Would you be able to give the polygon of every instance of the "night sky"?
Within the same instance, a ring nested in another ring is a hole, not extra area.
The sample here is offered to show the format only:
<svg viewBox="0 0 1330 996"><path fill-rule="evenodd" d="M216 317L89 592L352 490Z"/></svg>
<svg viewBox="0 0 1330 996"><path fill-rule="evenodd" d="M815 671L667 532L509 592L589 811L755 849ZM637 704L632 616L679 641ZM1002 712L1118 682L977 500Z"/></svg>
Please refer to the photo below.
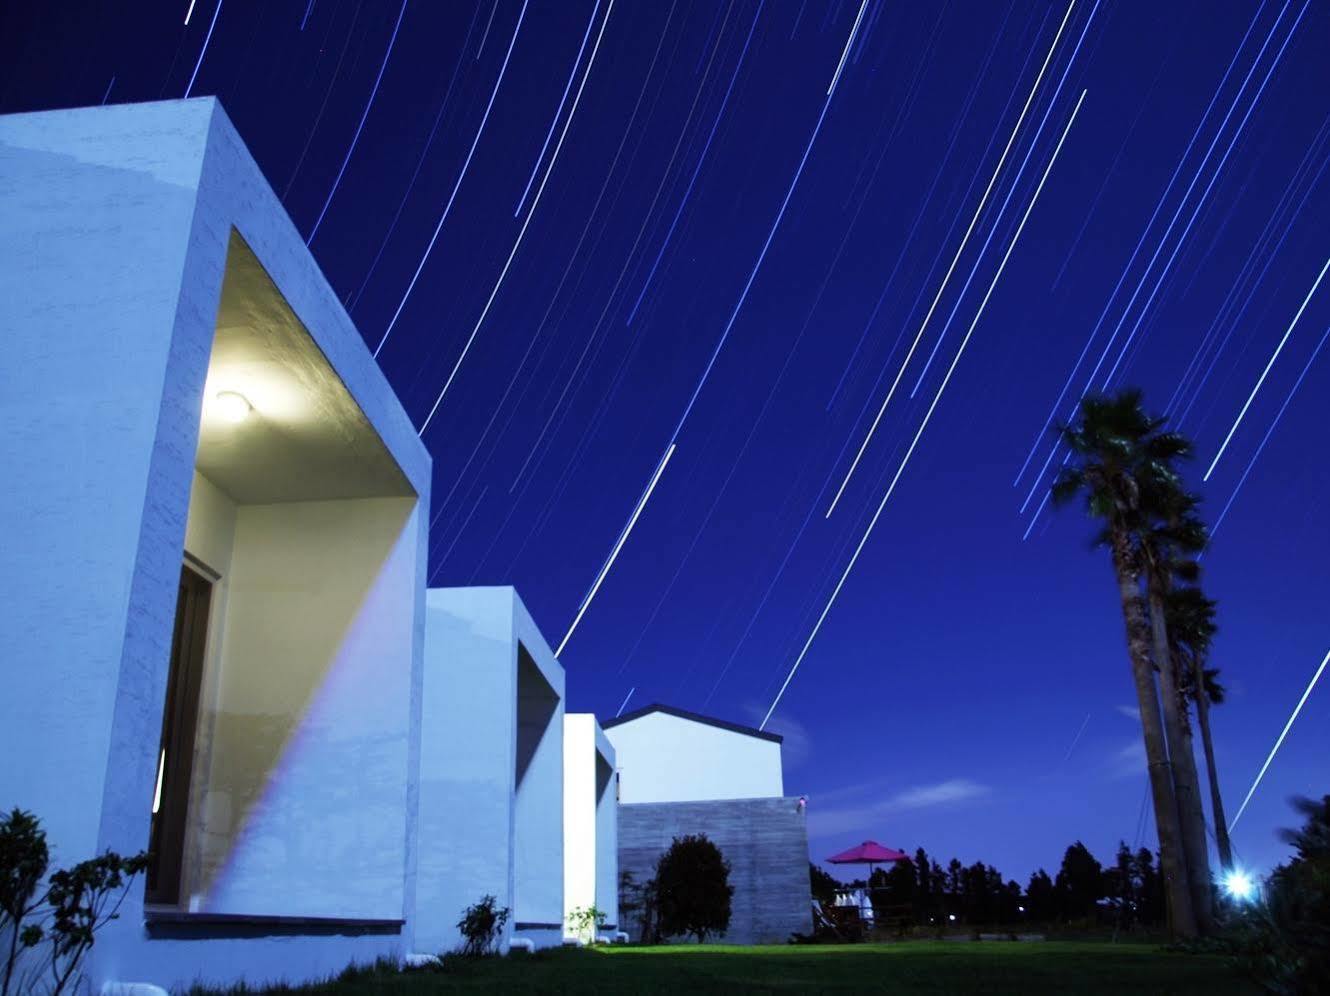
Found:
<svg viewBox="0 0 1330 996"><path fill-rule="evenodd" d="M657 701L756 726L790 672L899 470L899 480L769 724L786 736L786 791L807 794L814 858L864 839L995 864L1021 881L1079 837L1107 861L1117 840L1155 845L1116 585L1080 506L1038 512L1052 433L1086 385L1137 385L1198 444L1188 475L1212 524L1227 510L1203 565L1223 626L1213 656L1231 696L1213 717L1227 808L1233 814L1330 645L1327 431L1330 413L1330 279L1307 299L1330 254L1330 8L1315 2L1075 2L984 2L605 0L195 0L126 3L0 2L0 112L217 95L328 276L417 426L435 459L432 585L513 584L554 646L564 636L667 452L655 489L563 652L570 709L608 716ZM1285 853L1274 831L1293 822L1287 796L1330 792L1330 687L1315 689L1234 833L1239 858L1265 870ZM824 517L951 268L951 275L834 514ZM1202 478L1303 303L1307 302L1207 483Z"/></svg>

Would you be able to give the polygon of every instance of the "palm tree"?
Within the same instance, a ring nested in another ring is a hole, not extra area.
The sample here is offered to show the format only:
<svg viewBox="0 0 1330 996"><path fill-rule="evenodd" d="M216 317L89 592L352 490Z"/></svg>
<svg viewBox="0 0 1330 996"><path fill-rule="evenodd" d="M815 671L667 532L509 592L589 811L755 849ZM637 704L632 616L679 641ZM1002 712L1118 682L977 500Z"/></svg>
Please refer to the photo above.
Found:
<svg viewBox="0 0 1330 996"><path fill-rule="evenodd" d="M1205 667L1217 627L1215 620L1216 602L1204 595L1200 588L1193 586L1172 589L1168 595L1166 605L1169 632L1182 690L1196 702L1197 717L1207 769L1216 842L1222 868L1226 873L1233 868L1232 852L1219 784L1209 717L1209 706L1223 704L1225 691L1218 679L1218 669Z"/></svg>
<svg viewBox="0 0 1330 996"><path fill-rule="evenodd" d="M1064 468L1053 485L1052 498L1061 505L1083 492L1091 516L1105 523L1098 539L1110 548L1126 633L1128 654L1137 694L1159 841L1160 862L1172 916L1172 929L1181 936L1195 936L1197 927L1182 839L1182 829L1153 670L1150 623L1141 583L1144 567L1139 538L1147 518L1141 502L1141 482L1148 479L1150 470L1175 458L1180 448L1177 437L1159 432L1159 422L1143 413L1140 391L1125 391L1114 397L1088 397L1082 401L1079 423L1061 428L1061 434L1076 461Z"/></svg>
<svg viewBox="0 0 1330 996"><path fill-rule="evenodd" d="M1170 438L1166 447L1173 459L1147 461L1138 471L1143 517L1139 538L1149 606L1155 666L1159 676L1160 695L1192 899L1198 926L1203 934L1213 931L1213 900L1206 826L1186 696L1180 689L1180 674L1174 663L1173 644L1169 636L1166 600L1175 577L1194 581L1200 570L1194 558L1205 547L1207 531L1195 513L1199 500L1184 491L1171 461L1190 455L1190 443L1176 434L1160 433L1157 438ZM1157 430L1163 420L1153 422Z"/></svg>

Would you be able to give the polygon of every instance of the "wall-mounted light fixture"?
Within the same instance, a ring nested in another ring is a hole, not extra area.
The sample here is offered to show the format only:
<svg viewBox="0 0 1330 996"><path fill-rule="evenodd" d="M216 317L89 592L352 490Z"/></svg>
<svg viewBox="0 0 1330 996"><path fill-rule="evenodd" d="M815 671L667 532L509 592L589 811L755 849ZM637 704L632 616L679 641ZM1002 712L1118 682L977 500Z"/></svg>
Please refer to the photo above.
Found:
<svg viewBox="0 0 1330 996"><path fill-rule="evenodd" d="M214 400L216 413L224 421L235 424L245 421L253 411L253 407L245 396L235 391L222 391L217 393Z"/></svg>

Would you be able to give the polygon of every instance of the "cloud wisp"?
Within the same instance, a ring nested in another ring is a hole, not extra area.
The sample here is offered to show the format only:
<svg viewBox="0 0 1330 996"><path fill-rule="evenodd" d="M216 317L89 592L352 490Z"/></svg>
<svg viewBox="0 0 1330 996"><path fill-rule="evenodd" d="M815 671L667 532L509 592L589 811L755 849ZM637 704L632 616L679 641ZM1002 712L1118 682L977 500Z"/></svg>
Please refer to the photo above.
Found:
<svg viewBox="0 0 1330 996"><path fill-rule="evenodd" d="M1136 738L1112 752L1107 761L1106 765L1110 777L1115 778L1131 777L1139 775L1146 770L1146 758L1144 745L1141 739Z"/></svg>
<svg viewBox="0 0 1330 996"><path fill-rule="evenodd" d="M879 787L880 783L868 783L858 786L850 786L812 797L809 809L810 835L817 837L858 829L869 835L882 832L878 827L887 817L905 812L944 806L953 806L980 801L992 795L991 787L967 778L952 778L940 782L910 787L882 798L868 799L864 797ZM833 799L845 800L840 804L823 808L818 804Z"/></svg>

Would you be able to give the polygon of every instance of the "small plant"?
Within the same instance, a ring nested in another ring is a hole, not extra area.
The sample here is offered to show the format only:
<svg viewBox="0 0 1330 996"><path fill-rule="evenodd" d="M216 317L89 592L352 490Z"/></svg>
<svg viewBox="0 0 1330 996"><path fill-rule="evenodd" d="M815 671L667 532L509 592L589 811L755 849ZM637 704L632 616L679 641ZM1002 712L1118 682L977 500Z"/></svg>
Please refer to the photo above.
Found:
<svg viewBox="0 0 1330 996"><path fill-rule="evenodd" d="M466 908L457 926L465 939L460 952L467 957L483 956L493 951L512 911L508 907L498 908L496 896L486 895L477 903Z"/></svg>
<svg viewBox="0 0 1330 996"><path fill-rule="evenodd" d="M37 817L16 808L0 820L0 938L8 938L0 987L0 996L7 996L16 983L20 992L38 992L47 973L46 991L59 995L79 979L78 969L98 930L115 918L134 878L146 869L148 857L145 851L128 858L111 851L51 874L44 891L40 889L49 865L49 850ZM17 965L25 949L34 949L35 964L20 978L16 978Z"/></svg>
<svg viewBox="0 0 1330 996"><path fill-rule="evenodd" d="M578 908L571 911L568 916L569 923L577 937L589 944L594 944L599 933L607 918L607 914L593 905L585 908Z"/></svg>

